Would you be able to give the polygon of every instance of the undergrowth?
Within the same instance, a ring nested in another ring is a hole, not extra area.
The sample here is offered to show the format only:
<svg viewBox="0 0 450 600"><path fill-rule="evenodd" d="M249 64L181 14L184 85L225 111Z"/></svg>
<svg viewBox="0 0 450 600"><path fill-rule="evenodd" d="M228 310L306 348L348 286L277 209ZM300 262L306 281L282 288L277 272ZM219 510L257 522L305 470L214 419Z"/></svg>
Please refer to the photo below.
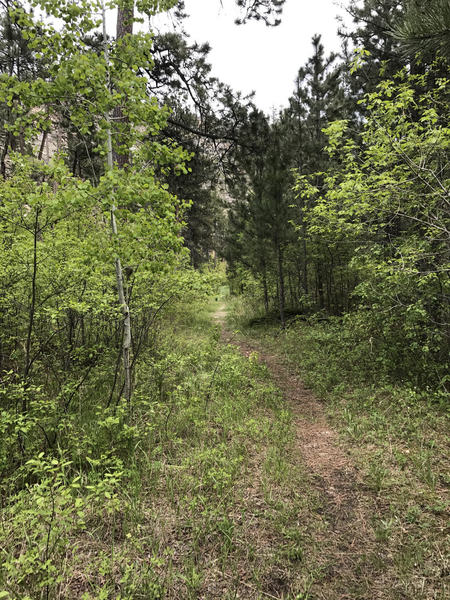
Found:
<svg viewBox="0 0 450 600"><path fill-rule="evenodd" d="M219 327L212 324L211 313L217 304L213 301L207 311L196 305L176 307L167 314L153 350L141 366L131 412L124 403L106 408L102 398L93 396L91 419L83 423L64 420L66 445L38 454L1 483L2 503L0 535L0 597L6 599L116 599L263 598L270 594L293 599L310 585L313 560L296 569L295 582L290 570L308 553L307 532L292 527L310 502L303 472L292 452L290 417L266 370L254 356L242 357L234 348L219 343Z"/></svg>

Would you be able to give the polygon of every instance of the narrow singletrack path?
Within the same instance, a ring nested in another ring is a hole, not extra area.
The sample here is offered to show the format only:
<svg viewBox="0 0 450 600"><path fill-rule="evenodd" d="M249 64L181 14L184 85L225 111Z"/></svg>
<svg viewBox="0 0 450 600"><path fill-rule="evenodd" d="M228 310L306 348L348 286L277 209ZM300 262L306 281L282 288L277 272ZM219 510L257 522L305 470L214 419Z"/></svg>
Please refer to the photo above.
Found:
<svg viewBox="0 0 450 600"><path fill-rule="evenodd" d="M225 326L226 306L222 303L212 315L221 328L222 343L235 345L245 357L256 352L259 358L268 368L275 384L281 391L292 416L295 450L309 475L315 492L321 498L322 512L321 516L327 526L319 533L320 539L315 540L321 549L323 569L319 582L311 587L311 594L307 598L328 600L357 598L370 600L393 598L392 590L386 588L383 575L389 564L389 556L380 558L380 569L374 569L373 556L367 561L368 549L377 547L370 520L379 509L376 495L364 485L362 477L339 438L338 434L329 424L323 406L277 355L270 353L255 342L230 333Z"/></svg>

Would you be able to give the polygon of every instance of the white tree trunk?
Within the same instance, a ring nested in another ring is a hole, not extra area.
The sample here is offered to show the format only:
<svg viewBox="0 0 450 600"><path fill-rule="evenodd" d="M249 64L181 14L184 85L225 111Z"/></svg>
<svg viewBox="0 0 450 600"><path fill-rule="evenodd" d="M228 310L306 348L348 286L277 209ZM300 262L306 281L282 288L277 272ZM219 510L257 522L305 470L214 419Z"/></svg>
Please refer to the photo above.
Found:
<svg viewBox="0 0 450 600"><path fill-rule="evenodd" d="M118 255L115 259L115 268L119 302L122 308L123 320L123 337L122 348L124 372L125 378L124 395L129 405L131 401L132 386L131 373L131 342L132 338L131 331L131 318L124 287L123 274L120 257ZM109 170L113 168L113 157L112 136L110 124L110 114L105 115L107 123L107 167ZM108 70L108 79L107 85L110 89L109 72L109 54L106 31L106 14L104 2L102 2L103 37L105 62ZM111 207L110 211L111 223L111 229L113 237L118 236L117 225L115 214L116 209L114 195L111 199Z"/></svg>

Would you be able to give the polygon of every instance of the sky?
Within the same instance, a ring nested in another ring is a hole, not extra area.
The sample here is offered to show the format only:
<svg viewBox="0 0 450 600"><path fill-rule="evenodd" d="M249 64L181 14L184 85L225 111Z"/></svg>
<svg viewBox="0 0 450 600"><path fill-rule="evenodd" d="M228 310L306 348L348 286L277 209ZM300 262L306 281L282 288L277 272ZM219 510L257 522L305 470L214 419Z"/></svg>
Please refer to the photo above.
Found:
<svg viewBox="0 0 450 600"><path fill-rule="evenodd" d="M263 22L249 22L245 25L237 26L233 22L239 13L234 0L185 0L186 12L191 16L184 22L184 28L190 35L192 40L200 43L209 42L212 47L209 59L213 67L213 74L234 89L245 94L255 91L255 103L268 114L288 104L288 99L294 88L294 83L298 70L311 56L311 39L314 34L320 33L327 54L332 51L339 51L340 43L337 33L338 24L336 20L336 15L343 17L345 22L352 23L342 5L342 0L287 0L284 7L281 26L275 27L266 27ZM163 30L171 27L170 20L165 16L153 22L153 26Z"/></svg>

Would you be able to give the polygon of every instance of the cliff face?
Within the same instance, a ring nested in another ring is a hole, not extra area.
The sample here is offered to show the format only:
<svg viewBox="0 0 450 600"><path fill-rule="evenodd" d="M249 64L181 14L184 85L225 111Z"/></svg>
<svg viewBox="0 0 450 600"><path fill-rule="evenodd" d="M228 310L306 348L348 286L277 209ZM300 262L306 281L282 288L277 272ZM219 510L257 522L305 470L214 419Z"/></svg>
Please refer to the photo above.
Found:
<svg viewBox="0 0 450 600"><path fill-rule="evenodd" d="M47 131L42 131L43 127L42 120L42 110L38 108L33 108L27 116L27 120L39 132L30 140L26 140L23 134L10 132L6 127L0 143L2 149L0 153L0 175L4 178L8 178L11 172L11 154L15 152L25 155L31 156L46 163L57 153L66 151L68 146L67 134L56 117L50 119L50 125Z"/></svg>
<svg viewBox="0 0 450 600"><path fill-rule="evenodd" d="M51 131L39 134L36 144L34 144L34 150L33 154L47 163L56 153L63 151L67 149L67 135L57 123L54 123L54 126Z"/></svg>

